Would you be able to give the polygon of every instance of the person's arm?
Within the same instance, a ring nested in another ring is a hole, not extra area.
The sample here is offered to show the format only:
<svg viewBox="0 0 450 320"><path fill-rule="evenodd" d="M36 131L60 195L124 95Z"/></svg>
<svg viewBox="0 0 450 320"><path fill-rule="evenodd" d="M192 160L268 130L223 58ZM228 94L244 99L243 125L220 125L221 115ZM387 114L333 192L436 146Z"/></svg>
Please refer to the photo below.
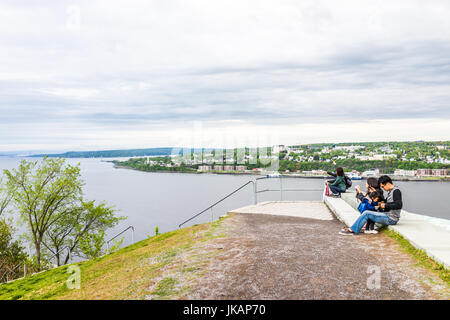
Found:
<svg viewBox="0 0 450 320"><path fill-rule="evenodd" d="M328 184L331 186L335 186L337 184L338 180L338 178L336 179L331 183Z"/></svg>
<svg viewBox="0 0 450 320"><path fill-rule="evenodd" d="M377 203L371 202L373 203L368 203L367 208L368 206L368 209L372 211L376 211L376 206L375 204Z"/></svg>
<svg viewBox="0 0 450 320"><path fill-rule="evenodd" d="M363 193L362 192L358 192L356 195L356 197L359 201L363 202L364 198L365 198Z"/></svg>
<svg viewBox="0 0 450 320"><path fill-rule="evenodd" d="M385 204L385 211L394 210L402 209L402 198L401 191L398 189L397 189L393 191L393 201Z"/></svg>
<svg viewBox="0 0 450 320"><path fill-rule="evenodd" d="M335 186L340 183L341 180L342 182L342 177L337 177L333 183L329 185Z"/></svg>
<svg viewBox="0 0 450 320"><path fill-rule="evenodd" d="M333 177L337 177L337 174L330 171L327 171L327 174L333 176Z"/></svg>

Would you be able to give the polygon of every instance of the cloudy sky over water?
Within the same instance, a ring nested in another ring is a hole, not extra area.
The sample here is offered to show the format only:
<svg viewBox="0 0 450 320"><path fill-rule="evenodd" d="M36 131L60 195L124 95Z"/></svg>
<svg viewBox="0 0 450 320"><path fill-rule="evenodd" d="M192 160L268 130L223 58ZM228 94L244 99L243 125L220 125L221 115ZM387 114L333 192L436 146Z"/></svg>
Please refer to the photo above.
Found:
<svg viewBox="0 0 450 320"><path fill-rule="evenodd" d="M0 152L31 150L59 151L170 146L233 146L261 144L393 140L449 140L450 134L450 1L360 1L287 1L203 0L107 1L1 0L0 5Z"/></svg>

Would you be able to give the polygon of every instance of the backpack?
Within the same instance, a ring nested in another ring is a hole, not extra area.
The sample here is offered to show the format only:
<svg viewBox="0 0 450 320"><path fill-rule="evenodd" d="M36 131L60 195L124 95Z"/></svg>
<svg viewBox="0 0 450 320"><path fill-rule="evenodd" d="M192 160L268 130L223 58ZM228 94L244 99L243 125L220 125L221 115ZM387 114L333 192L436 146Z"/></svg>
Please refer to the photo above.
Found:
<svg viewBox="0 0 450 320"><path fill-rule="evenodd" d="M345 182L347 189L351 187L352 186L352 182L351 178L347 177L349 176L344 176L345 178Z"/></svg>
<svg viewBox="0 0 450 320"><path fill-rule="evenodd" d="M352 186L352 182L351 178L347 177L349 176L344 175L346 187L348 189ZM328 171L327 172L327 173L335 178L336 178L336 174L332 172ZM331 184L331 182L335 180L334 179L329 181Z"/></svg>

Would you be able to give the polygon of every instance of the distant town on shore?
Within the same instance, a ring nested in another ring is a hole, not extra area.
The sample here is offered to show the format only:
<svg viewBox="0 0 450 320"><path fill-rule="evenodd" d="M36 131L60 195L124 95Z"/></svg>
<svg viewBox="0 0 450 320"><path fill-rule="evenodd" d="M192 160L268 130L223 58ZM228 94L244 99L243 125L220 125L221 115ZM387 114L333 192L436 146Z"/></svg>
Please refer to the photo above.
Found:
<svg viewBox="0 0 450 320"><path fill-rule="evenodd" d="M399 179L448 179L450 145L449 141L428 142L422 141L415 142L380 142L295 145L291 146L279 145L263 148L207 149L186 149L187 153L180 152L170 155L160 156L132 157L125 161L114 161L116 166L152 172L157 171L203 173L265 174L273 171L273 163L277 162L276 168L279 173L307 177L319 177L326 176L328 171L333 170L338 166L342 166L349 176L354 179L359 179L382 174L390 174Z"/></svg>

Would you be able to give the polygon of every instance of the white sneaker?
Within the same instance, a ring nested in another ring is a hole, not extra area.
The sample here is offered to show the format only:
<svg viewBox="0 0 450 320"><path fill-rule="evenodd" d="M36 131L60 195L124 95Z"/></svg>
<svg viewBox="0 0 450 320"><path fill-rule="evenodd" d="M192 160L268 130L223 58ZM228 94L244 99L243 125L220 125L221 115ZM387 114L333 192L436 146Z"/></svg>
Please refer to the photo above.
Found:
<svg viewBox="0 0 450 320"><path fill-rule="evenodd" d="M376 230L365 230L364 233L367 234L378 234L378 231Z"/></svg>

